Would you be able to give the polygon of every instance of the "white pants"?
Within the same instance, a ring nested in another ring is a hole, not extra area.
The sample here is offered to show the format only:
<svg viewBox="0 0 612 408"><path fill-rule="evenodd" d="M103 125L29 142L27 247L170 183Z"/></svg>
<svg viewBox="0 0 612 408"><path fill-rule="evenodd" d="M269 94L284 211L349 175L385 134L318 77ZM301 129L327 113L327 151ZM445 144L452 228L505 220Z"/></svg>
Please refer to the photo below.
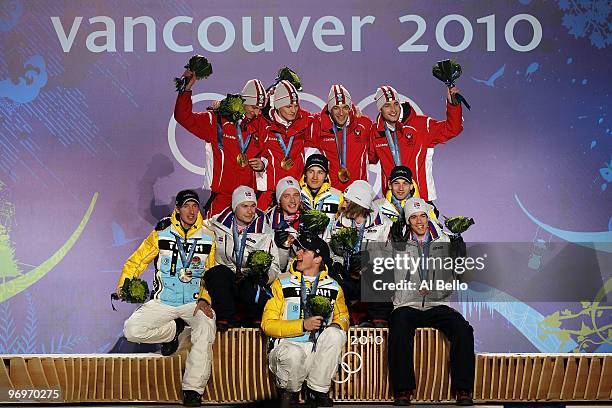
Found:
<svg viewBox="0 0 612 408"><path fill-rule="evenodd" d="M312 351L313 346L312 342L293 342L290 338L282 339L270 352L268 356L269 367L276 377L276 383L278 387L293 392L299 392L305 379L308 387L315 391L327 393L336 374L340 360L342 350L347 338L346 332L336 327L329 327L323 330L316 343L316 351Z"/></svg>
<svg viewBox="0 0 612 408"><path fill-rule="evenodd" d="M176 325L173 319L182 318L191 328L191 338L192 346L187 358L185 372L183 378L182 389L195 391L202 394L211 373L212 357L212 346L215 338L216 330L215 320L208 317L200 311L193 317L193 313L196 306L196 301L180 306L169 306L158 300L150 300L137 309L126 321L124 325L124 334L128 341L139 343L163 343L171 341L174 337L176 332Z"/></svg>

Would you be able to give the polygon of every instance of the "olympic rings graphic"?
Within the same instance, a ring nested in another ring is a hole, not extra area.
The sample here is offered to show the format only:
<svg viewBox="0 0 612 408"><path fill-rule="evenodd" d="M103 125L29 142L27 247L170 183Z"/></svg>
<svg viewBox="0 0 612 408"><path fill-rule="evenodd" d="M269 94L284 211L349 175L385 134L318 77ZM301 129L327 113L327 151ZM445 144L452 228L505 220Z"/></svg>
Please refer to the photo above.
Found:
<svg viewBox="0 0 612 408"><path fill-rule="evenodd" d="M339 381L332 379L333 382L340 384L342 384L349 381L351 375L359 372L362 368L363 364L362 358L357 352L350 351L343 354L340 365L342 369L347 375L344 380ZM349 355L354 355L358 359L359 363L358 366L355 370L351 370L349 363L344 361Z"/></svg>

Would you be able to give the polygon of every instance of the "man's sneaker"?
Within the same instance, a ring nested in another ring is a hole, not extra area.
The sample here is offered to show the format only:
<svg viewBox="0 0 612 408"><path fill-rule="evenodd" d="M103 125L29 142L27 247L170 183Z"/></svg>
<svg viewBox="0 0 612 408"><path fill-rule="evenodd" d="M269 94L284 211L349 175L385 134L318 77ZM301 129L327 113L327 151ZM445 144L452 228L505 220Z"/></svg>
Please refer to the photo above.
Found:
<svg viewBox="0 0 612 408"><path fill-rule="evenodd" d="M456 394L456 405L463 406L472 406L473 404L473 400L472 393L468 390L458 390Z"/></svg>
<svg viewBox="0 0 612 408"><path fill-rule="evenodd" d="M185 321L181 319L175 319L176 327L176 333L174 337L170 342L164 343L161 346L161 352L163 356L169 356L173 354L178 349L179 343L178 338L180 334L184 329L186 325Z"/></svg>
<svg viewBox="0 0 612 408"><path fill-rule="evenodd" d="M202 395L197 392L192 390L183 390L183 404L184 406L193 407L197 407L201 406L201 399Z"/></svg>
<svg viewBox="0 0 612 408"><path fill-rule="evenodd" d="M333 407L333 401L329 398L328 393L319 392L315 391L308 387L307 386L306 399L306 406L310 408L327 407Z"/></svg>
<svg viewBox="0 0 612 408"><path fill-rule="evenodd" d="M291 392L287 390L281 389L277 389L279 395L280 403L280 408L293 408L298 406L298 392Z"/></svg>
<svg viewBox="0 0 612 408"><path fill-rule="evenodd" d="M394 401L394 406L406 406L411 405L411 392L409 391L402 391L404 392L399 392L395 394Z"/></svg>

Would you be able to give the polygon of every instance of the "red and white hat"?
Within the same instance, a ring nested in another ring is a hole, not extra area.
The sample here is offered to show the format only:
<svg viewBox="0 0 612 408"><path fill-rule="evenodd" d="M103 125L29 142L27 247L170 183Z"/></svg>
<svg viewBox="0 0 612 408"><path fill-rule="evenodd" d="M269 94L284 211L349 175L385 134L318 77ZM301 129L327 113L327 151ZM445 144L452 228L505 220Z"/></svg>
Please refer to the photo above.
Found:
<svg viewBox="0 0 612 408"><path fill-rule="evenodd" d="M328 110L331 111L334 106L343 105L348 105L350 108L352 104L351 96L344 86L339 84L335 84L331 86L330 91L328 97Z"/></svg>
<svg viewBox="0 0 612 408"><path fill-rule="evenodd" d="M266 92L264 87L261 81L257 79L252 79L247 81L241 93L244 100L244 104L256 106L260 108L264 107L266 103Z"/></svg>
<svg viewBox="0 0 612 408"><path fill-rule="evenodd" d="M294 103L299 103L298 93L296 89L290 82L286 80L282 80L276 85L275 90L273 96L273 105L275 109L290 105Z"/></svg>
<svg viewBox="0 0 612 408"><path fill-rule="evenodd" d="M376 104L378 110L380 110L385 103L390 102L394 100L399 102L399 97L397 91L392 87L387 85L383 85L377 89L375 96L375 100Z"/></svg>

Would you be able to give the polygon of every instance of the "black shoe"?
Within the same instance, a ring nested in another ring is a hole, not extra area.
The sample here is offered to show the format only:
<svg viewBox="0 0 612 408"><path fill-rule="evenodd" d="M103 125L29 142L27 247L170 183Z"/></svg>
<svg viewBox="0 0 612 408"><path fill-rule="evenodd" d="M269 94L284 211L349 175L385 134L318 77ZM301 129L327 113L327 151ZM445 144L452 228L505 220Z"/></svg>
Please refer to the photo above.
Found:
<svg viewBox="0 0 612 408"><path fill-rule="evenodd" d="M461 406L472 406L473 404L472 394L470 391L466 390L458 390L456 394L456 405Z"/></svg>
<svg viewBox="0 0 612 408"><path fill-rule="evenodd" d="M201 394L197 393L196 391L188 390L183 390L183 405L185 406L194 407L198 407L202 405L201 402Z"/></svg>
<svg viewBox="0 0 612 408"><path fill-rule="evenodd" d="M394 406L407 406L411 405L411 392L409 391L403 391L405 392L400 392L396 394L395 393L394 402Z"/></svg>
<svg viewBox="0 0 612 408"><path fill-rule="evenodd" d="M307 386L306 398L306 402L307 406L311 408L326 407L333 407L333 399L329 398L328 393L318 392L311 389Z"/></svg>
<svg viewBox="0 0 612 408"><path fill-rule="evenodd" d="M178 348L179 344L178 338L180 334L184 329L186 325L185 321L181 319L175 319L176 327L176 333L174 337L170 342L164 343L161 346L161 352L163 356L169 356L176 352Z"/></svg>
<svg viewBox="0 0 612 408"><path fill-rule="evenodd" d="M298 392L291 392L287 390L281 389L277 389L279 396L280 403L279 406L281 408L293 408L298 406Z"/></svg>

